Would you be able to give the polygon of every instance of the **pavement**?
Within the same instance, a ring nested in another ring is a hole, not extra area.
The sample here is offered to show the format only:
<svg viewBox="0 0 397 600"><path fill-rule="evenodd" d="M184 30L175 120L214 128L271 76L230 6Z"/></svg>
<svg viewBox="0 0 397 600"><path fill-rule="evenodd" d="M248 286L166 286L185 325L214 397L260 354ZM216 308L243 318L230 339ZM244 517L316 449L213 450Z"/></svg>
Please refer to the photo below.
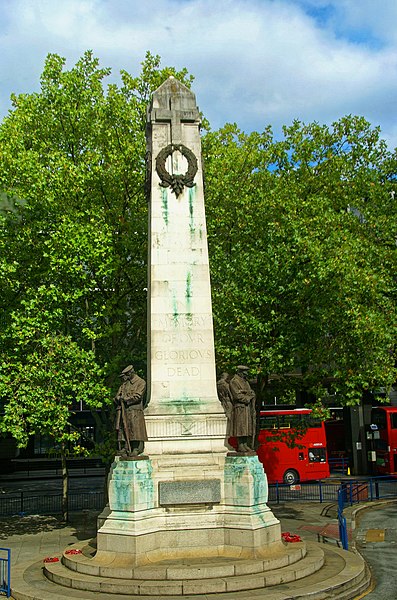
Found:
<svg viewBox="0 0 397 600"><path fill-rule="evenodd" d="M90 539L96 535L96 520L97 512L85 511L79 513L72 513L69 524L63 523L58 517L52 516L35 515L0 518L0 547L11 549L11 566L30 561L38 560L53 556L60 556L64 549L80 540Z"/></svg>
<svg viewBox="0 0 397 600"><path fill-rule="evenodd" d="M99 512L86 510L78 513L71 513L69 523L65 524L58 517L37 515L8 517L0 519L0 547L11 549L11 585L13 567L23 563L41 561L50 557L60 557L65 548L80 541L92 539L96 534L96 518ZM282 504L269 504L270 508L281 523L283 533L289 533L293 536L300 536L304 541L326 542L338 545L338 537L337 505L333 503L303 502L287 502ZM349 549L354 549L354 535L357 509L374 508L375 502L345 508L344 514L347 522L349 539Z"/></svg>
<svg viewBox="0 0 397 600"><path fill-rule="evenodd" d="M96 535L96 519L98 512L89 510L70 514L70 522L66 524L56 517L52 516L33 515L27 516L14 516L0 519L0 547L11 549L11 566L24 562L38 560L54 556L60 556L65 548L80 541L90 539ZM273 504L269 505L276 517L281 520L282 532L300 536L305 540L322 541L337 543L338 535L337 509L336 504L331 504L312 502L289 502L282 504ZM352 540L352 520L353 512L349 507L344 513L347 519L350 536Z"/></svg>

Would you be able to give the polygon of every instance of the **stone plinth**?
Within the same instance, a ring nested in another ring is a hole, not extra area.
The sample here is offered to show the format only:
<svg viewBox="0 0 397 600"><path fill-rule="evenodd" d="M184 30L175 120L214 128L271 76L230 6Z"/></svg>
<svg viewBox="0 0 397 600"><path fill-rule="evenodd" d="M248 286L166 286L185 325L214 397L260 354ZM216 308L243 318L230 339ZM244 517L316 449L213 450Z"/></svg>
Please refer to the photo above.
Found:
<svg viewBox="0 0 397 600"><path fill-rule="evenodd" d="M121 553L129 555L131 564L136 566L170 559L208 557L260 558L282 547L280 525L266 504L267 496L267 486L266 477L257 456L228 456L225 460L218 456L216 470L213 457L204 455L187 455L143 461L118 461L113 467L109 482L110 498L109 509L98 532L98 559L102 553ZM131 484L128 492L128 478Z"/></svg>
<svg viewBox="0 0 397 600"><path fill-rule="evenodd" d="M154 488L152 474L152 465L150 459L132 460L124 460L117 457L111 468L109 479L108 491L109 495L109 507L112 512L122 512L146 510L154 507Z"/></svg>

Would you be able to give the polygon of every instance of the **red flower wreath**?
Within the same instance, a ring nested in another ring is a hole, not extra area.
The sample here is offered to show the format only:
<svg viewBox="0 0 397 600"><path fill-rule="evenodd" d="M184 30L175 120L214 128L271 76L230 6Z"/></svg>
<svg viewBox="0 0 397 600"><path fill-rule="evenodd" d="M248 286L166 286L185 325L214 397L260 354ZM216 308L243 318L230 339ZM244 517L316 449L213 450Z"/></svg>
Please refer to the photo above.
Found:
<svg viewBox="0 0 397 600"><path fill-rule="evenodd" d="M59 562L59 558L57 557L46 557L43 561L44 563L48 563Z"/></svg>
<svg viewBox="0 0 397 600"><path fill-rule="evenodd" d="M291 534L290 532L286 532L281 534L285 542L293 543L296 542L300 542L302 541L300 536L299 535Z"/></svg>

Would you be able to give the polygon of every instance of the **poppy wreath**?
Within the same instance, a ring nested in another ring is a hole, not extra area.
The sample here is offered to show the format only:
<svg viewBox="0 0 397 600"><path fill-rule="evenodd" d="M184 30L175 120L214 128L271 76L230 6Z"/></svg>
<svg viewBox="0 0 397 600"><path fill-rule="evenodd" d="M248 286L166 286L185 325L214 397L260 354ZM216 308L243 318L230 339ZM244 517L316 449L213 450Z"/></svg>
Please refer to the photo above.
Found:
<svg viewBox="0 0 397 600"><path fill-rule="evenodd" d="M45 563L50 563L59 562L59 558L57 557L47 557L42 561Z"/></svg>
<svg viewBox="0 0 397 600"><path fill-rule="evenodd" d="M300 536L295 534L291 534L290 532L285 532L281 534L284 541L289 543L300 542L302 541Z"/></svg>

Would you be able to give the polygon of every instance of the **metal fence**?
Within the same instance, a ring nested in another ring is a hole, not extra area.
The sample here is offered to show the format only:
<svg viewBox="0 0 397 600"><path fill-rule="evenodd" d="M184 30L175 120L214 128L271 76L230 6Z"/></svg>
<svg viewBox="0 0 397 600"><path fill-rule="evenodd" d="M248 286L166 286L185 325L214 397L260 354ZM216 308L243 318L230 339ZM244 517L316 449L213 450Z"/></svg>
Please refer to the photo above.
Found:
<svg viewBox="0 0 397 600"><path fill-rule="evenodd" d="M269 485L269 503L275 503L295 501L300 501L305 502L309 501L318 502L338 502L338 490L341 489L344 504L352 504L364 501L372 501L382 499L397 498L397 478L382 476L355 480L350 479L342 480L323 480L304 483L295 485L279 484L275 484Z"/></svg>
<svg viewBox="0 0 397 600"><path fill-rule="evenodd" d="M62 513L62 494L58 493L48 493L44 494L30 493L21 491L16 493L9 493L0 495L0 517L16 515L24 515L39 514L43 515L58 514ZM79 491L77 492L69 492L68 497L68 511L93 510L101 510L104 506L104 492Z"/></svg>
<svg viewBox="0 0 397 600"><path fill-rule="evenodd" d="M340 488L344 505L365 501L397 498L397 478L387 477L375 477L361 480L322 480L292 485L284 484L269 484L268 503L274 503L299 501L304 502L338 502L338 492ZM62 494L58 492L33 492L19 491L0 494L0 517L15 515L46 514L62 514ZM105 501L103 491L68 491L68 511L93 510L101 510L104 506Z"/></svg>
<svg viewBox="0 0 397 600"><path fill-rule="evenodd" d="M278 483L269 485L269 492L268 499L269 503L275 503L295 501L332 502L337 502L338 494L338 489L340 485L340 481L335 482L324 480L320 480L311 482L293 485L281 484Z"/></svg>
<svg viewBox="0 0 397 600"><path fill-rule="evenodd" d="M343 513L344 509L347 505L353 505L362 502L369 502L384 499L397 499L397 478L384 476L358 480L348 479L335 482L324 480L296 485L275 484L269 486L269 503L274 503L297 501L329 502L337 503L338 511L339 538L343 548L348 550L348 532L346 519Z"/></svg>
<svg viewBox="0 0 397 600"><path fill-rule="evenodd" d="M27 478L41 478L58 476L62 477L62 465L60 459L53 458L45 459L41 458L39 459L12 459L9 463L6 473L22 479ZM70 477L92 476L100 476L105 474L105 468L100 458L68 458L66 462Z"/></svg>
<svg viewBox="0 0 397 600"><path fill-rule="evenodd" d="M348 458L344 457L331 457L327 459L330 467L331 474L335 473L339 473L347 475L350 466L350 462Z"/></svg>
<svg viewBox="0 0 397 600"><path fill-rule="evenodd" d="M338 491L338 518L339 532L339 536L343 549L348 550L348 535L346 519L343 514L344 504L344 497L343 490L341 487Z"/></svg>
<svg viewBox="0 0 397 600"><path fill-rule="evenodd" d="M0 548L0 593L5 593L7 598L9 598L11 594L11 583L10 579L11 575L11 550L7 548Z"/></svg>

